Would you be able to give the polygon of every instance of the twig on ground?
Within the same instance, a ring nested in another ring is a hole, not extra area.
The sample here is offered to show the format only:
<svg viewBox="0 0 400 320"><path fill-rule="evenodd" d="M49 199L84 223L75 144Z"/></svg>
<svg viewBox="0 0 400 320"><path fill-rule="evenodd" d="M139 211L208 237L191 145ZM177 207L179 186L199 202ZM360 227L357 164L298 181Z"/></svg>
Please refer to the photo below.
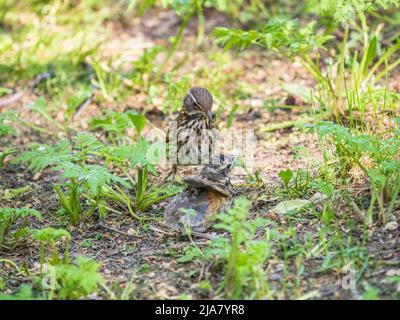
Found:
<svg viewBox="0 0 400 320"><path fill-rule="evenodd" d="M100 222L98 222L97 227L102 228L108 231L112 231L113 232L118 233L127 237L136 238L141 238L139 237L125 232L114 228L112 227L107 226Z"/></svg>
<svg viewBox="0 0 400 320"><path fill-rule="evenodd" d="M173 233L167 232L163 230L157 228L153 226L149 226L149 230L150 229L156 232L162 233L167 235L172 236L176 235L176 232Z"/></svg>

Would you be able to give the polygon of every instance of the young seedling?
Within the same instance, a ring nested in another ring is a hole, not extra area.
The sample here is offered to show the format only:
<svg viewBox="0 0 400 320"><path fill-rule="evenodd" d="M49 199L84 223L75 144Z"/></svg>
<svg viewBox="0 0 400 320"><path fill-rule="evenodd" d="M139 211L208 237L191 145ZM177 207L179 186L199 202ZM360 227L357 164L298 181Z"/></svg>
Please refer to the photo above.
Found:
<svg viewBox="0 0 400 320"><path fill-rule="evenodd" d="M1 170L4 166L4 164L6 157L16 153L17 151L17 149L12 147L10 148L6 148L4 151L0 152L0 168Z"/></svg>
<svg viewBox="0 0 400 320"><path fill-rule="evenodd" d="M53 187L59 198L60 204L70 218L73 225L76 225L84 214L90 216L99 207L102 211L105 207L102 201L103 195L102 193L103 189L112 184L119 184L127 188L131 187L128 181L114 175L104 166L91 164L86 163L95 157L102 157L108 155L108 147L100 143L93 135L86 133L80 133L75 137L73 146L69 141L61 141L53 147L45 145L34 145L32 150L24 152L17 158L13 161L28 163L28 168L34 171L40 171L50 166L55 171L60 172L60 177L64 182L60 185L53 184ZM90 203L90 207L86 212L82 208L81 202L84 195ZM67 188L67 193L62 190Z"/></svg>
<svg viewBox="0 0 400 320"><path fill-rule="evenodd" d="M40 273L44 272L43 271L43 266L45 262L45 252L46 244L51 251L50 259L49 257L46 262L52 265L63 264L61 263L68 264L69 262L69 243L71 239L71 236L69 232L63 229L45 228L44 229L32 230L32 239L36 240L40 242ZM65 248L62 259L60 258L60 254L57 248L57 243L60 239L65 241Z"/></svg>
<svg viewBox="0 0 400 320"><path fill-rule="evenodd" d="M185 251L185 255L178 259L179 262L186 262L198 259L201 261L213 261L213 265L224 265L224 278L218 291L219 293L224 292L226 297L231 299L246 298L262 298L267 296L269 292L267 277L264 268L264 264L271 252L271 248L270 237L267 232L265 238L259 240L255 238L256 230L269 225L271 221L260 218L253 220L249 219L249 210L250 204L248 200L244 198L240 198L235 200L233 207L226 213L220 214L216 217L218 222L215 226L216 229L220 229L228 232L229 238L218 236L212 239L211 244L202 250L196 245L189 246Z"/></svg>
<svg viewBox="0 0 400 320"><path fill-rule="evenodd" d="M293 175L293 171L290 169L285 169L287 170L283 170L278 173L279 176L283 182L288 193L289 195L290 193L289 184L292 179Z"/></svg>
<svg viewBox="0 0 400 320"><path fill-rule="evenodd" d="M53 188L56 192L58 196L61 206L68 215L72 224L72 225L76 226L80 219L82 213L82 209L80 201L80 194L78 190L79 186L75 179L71 179L69 190L69 194L63 193L61 186L52 183Z"/></svg>
<svg viewBox="0 0 400 320"><path fill-rule="evenodd" d="M267 278L264 269L264 264L270 253L270 244L267 238L259 240L255 240L255 233L258 228L264 227L270 223L270 221L260 218L253 220L248 220L250 205L249 201L244 198L235 199L234 206L225 213L218 216L219 223L214 227L229 232L231 239L228 241L226 249L227 250L224 280L221 286L228 298L242 298L246 297L250 298L261 298L267 296L269 292Z"/></svg>
<svg viewBox="0 0 400 320"><path fill-rule="evenodd" d="M27 208L0 208L0 249L11 246L15 245L18 239L28 234L29 230L28 228L29 218L33 218L38 220L42 220L42 215L37 211L33 209ZM18 228L13 230L11 228L18 224Z"/></svg>
<svg viewBox="0 0 400 320"><path fill-rule="evenodd" d="M56 297L62 300L81 299L93 293L97 293L102 285L104 287L105 282L99 271L100 265L95 261L86 257L77 257L76 264L59 264L52 266L54 275L55 285L50 288L51 290L47 295L50 300Z"/></svg>
<svg viewBox="0 0 400 320"><path fill-rule="evenodd" d="M376 135L363 134L356 130L351 130L340 125L327 122L320 122L312 127L317 133L324 151L326 149L326 160L332 155L337 159L338 170L344 177L348 176L350 169L357 167L369 178L371 193L371 200L370 205L364 218L366 223L369 225L373 223L373 212L375 204L378 203L380 220L385 224L388 220L395 205L400 189L399 185L400 177L400 163L397 157L400 147L400 136L398 130L389 138L382 138ZM334 154L328 153L328 147L334 145ZM368 167L364 162L367 158L369 160Z"/></svg>
<svg viewBox="0 0 400 320"><path fill-rule="evenodd" d="M0 292L0 300L42 300L43 298L44 297L34 295L32 291L32 287L29 285L21 285L19 288L18 292L14 294L8 294Z"/></svg>
<svg viewBox="0 0 400 320"><path fill-rule="evenodd" d="M135 195L135 200L131 199L122 189L117 186L114 188L107 187L103 188L103 195L113 201L114 201L127 208L132 216L140 220L142 219L135 212L147 210L153 204L172 196L181 190L181 188L170 186L149 186L149 174L157 175L155 167L163 153L164 144L157 143L151 144L146 140L140 136L145 122L141 116L132 115L131 119L134 124L137 131L138 141L134 144L118 146L111 150L108 160L109 161L120 167L127 167L136 168Z"/></svg>
<svg viewBox="0 0 400 320"><path fill-rule="evenodd" d="M0 112L0 137L10 134L14 132L14 128L10 125L6 123L10 120L11 113Z"/></svg>

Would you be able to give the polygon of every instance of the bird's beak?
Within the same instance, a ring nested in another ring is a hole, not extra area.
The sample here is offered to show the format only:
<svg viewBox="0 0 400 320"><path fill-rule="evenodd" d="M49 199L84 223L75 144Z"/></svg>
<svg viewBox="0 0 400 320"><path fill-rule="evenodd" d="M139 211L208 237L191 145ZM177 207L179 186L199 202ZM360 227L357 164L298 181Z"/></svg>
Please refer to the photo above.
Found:
<svg viewBox="0 0 400 320"><path fill-rule="evenodd" d="M207 117L210 121L213 121L213 113L211 111L207 111L206 113Z"/></svg>

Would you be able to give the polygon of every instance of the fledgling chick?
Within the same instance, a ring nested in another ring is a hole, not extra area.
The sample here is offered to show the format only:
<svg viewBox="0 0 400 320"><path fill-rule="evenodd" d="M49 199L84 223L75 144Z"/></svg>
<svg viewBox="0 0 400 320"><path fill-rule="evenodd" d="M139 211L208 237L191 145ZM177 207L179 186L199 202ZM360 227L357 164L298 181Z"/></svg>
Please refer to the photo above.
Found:
<svg viewBox="0 0 400 320"><path fill-rule="evenodd" d="M233 193L229 175L233 166L235 158L231 156L227 157L223 155L212 157L212 163L205 165L198 176L184 179L188 186L183 192L173 198L166 208L164 215L166 225L177 231L183 231L187 228L199 233L204 232L211 226L216 213L225 211L230 205Z"/></svg>

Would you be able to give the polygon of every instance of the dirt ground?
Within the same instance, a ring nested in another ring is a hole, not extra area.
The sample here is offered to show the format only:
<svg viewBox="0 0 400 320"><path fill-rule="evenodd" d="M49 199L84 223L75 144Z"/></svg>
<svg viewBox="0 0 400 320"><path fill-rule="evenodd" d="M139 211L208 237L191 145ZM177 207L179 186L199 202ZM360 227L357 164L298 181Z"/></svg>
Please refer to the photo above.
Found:
<svg viewBox="0 0 400 320"><path fill-rule="evenodd" d="M92 257L101 264L101 273L115 290L122 289L131 278L136 285L132 298L179 298L184 294L192 298L216 298L215 290L205 293L198 285L205 278L216 288L222 277L222 268L192 263L178 263L177 259L190 243L187 237L176 234L162 224L164 208L168 200L153 206L146 216L153 218L142 225L127 213L123 217L114 213L108 213L104 224L129 234L125 235L103 229L90 219L84 221L76 228L66 223L66 219L58 214L59 204L50 183L58 178L49 170L39 174L33 174L23 167L6 162L6 166L0 170L0 191L27 186L29 191L11 200L0 200L0 206L35 208L44 214L43 222L31 221L30 226L36 228L48 226L63 227L70 231L73 239L70 250L71 258L81 255ZM258 50L250 50L236 56L232 63L228 63L225 72L237 72L236 79L229 80L224 89L233 93L238 82L247 82L251 88L251 97L241 100L242 107L238 111L231 128L253 128L256 136L255 168L259 168L265 185L261 188L246 185L246 176L237 168L231 176L238 195L247 195L252 200L251 217L273 217L280 230L286 230L289 225L295 227L299 238L311 232L317 239L321 224L318 218L307 212L295 219L283 216L272 216L270 209L279 202L275 190L282 187L277 173L285 168L314 170L323 161L315 135L305 133L295 126L265 132L263 128L297 120L305 115L304 108L311 108L299 98L283 91L281 83L312 88L313 82L300 64L292 63ZM380 289L380 298L392 298L400 288L385 282L385 276L399 274L400 252L399 230L390 231L378 224L364 231L358 217L346 204L338 201L336 214L341 221L339 225L345 239L348 234L366 252L368 267L360 280ZM319 258L305 261L305 270L300 276L300 285L295 288L296 270L293 260L288 272L284 271L280 248L275 248L277 258L268 262L270 287L276 298L297 298L310 293L310 298L333 299L358 299L362 293L357 289L351 290L343 289L341 285L344 274L334 270L321 271ZM169 11L149 11L147 18L120 22L107 22L107 28L112 35L111 40L102 48L105 56L121 53L124 63L134 60L142 53L144 48L166 43L168 36L173 35L180 21ZM182 47L176 57L191 53L177 74L186 74L202 66L208 67L207 50L218 50L208 42L202 50L192 50L195 39L195 19L189 27ZM100 113L105 107L120 110L139 108L146 97L134 93L124 101L113 104L101 103L95 98L76 124L78 128L86 129L89 118ZM39 245L32 242L22 244L11 252L1 252L1 257L12 260L18 265L25 263L31 268L36 268L39 260ZM25 147L31 142L51 143L51 138L21 127L21 133L16 137L1 141L0 151L7 146ZM1 266L0 275L6 282L7 291L11 292L26 280L5 264ZM154 110L149 110L149 117L153 124L162 130L166 129L168 117L159 111L162 106L155 101ZM228 25L229 21L224 16L217 15L206 18L206 33L215 26ZM218 124L220 128L224 128L228 118L230 101L219 101L218 106L226 109L221 112ZM297 107L292 110L277 107L271 111L264 107L264 102L273 99L282 105L292 103ZM19 109L36 98L35 93L12 106ZM205 246L210 240L198 238L196 242L201 247ZM306 155L298 158L296 150L304 146ZM368 232L369 238L368 243L363 243L363 232ZM162 177L167 171L168 167L160 167ZM360 193L369 195L360 184ZM400 213L394 212L398 220Z"/></svg>

